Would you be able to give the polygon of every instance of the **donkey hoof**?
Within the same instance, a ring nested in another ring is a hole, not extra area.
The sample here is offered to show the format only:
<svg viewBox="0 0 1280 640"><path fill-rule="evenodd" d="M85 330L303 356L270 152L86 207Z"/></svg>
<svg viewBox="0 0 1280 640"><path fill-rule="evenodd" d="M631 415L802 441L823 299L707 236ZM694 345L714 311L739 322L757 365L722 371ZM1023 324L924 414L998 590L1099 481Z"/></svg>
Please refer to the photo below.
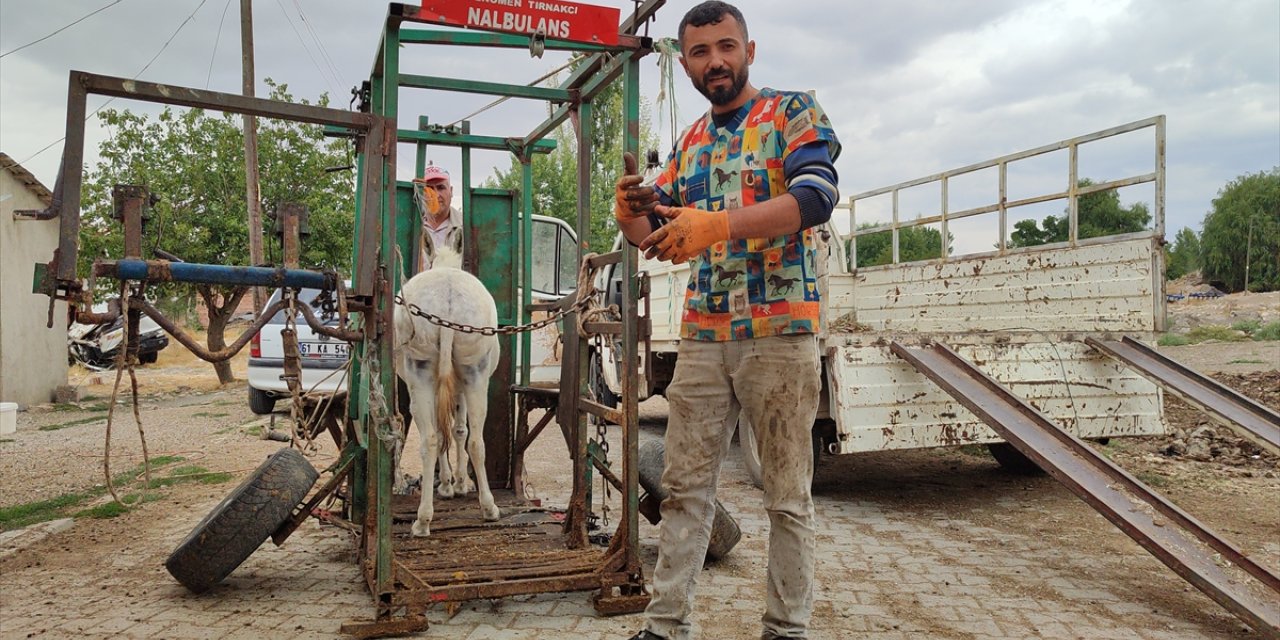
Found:
<svg viewBox="0 0 1280 640"><path fill-rule="evenodd" d="M424 522L420 520L416 520L412 523L411 530L412 537L429 537L430 533L430 529L429 522Z"/></svg>
<svg viewBox="0 0 1280 640"><path fill-rule="evenodd" d="M438 494L441 498L448 499L455 497L455 490L453 484L448 482L442 482L438 489Z"/></svg>
<svg viewBox="0 0 1280 640"><path fill-rule="evenodd" d="M475 492L477 488L474 482L469 479L459 483L455 488L456 494L460 496Z"/></svg>
<svg viewBox="0 0 1280 640"><path fill-rule="evenodd" d="M499 508L495 505L486 506L482 505L482 511L484 520L491 522L500 520L501 515Z"/></svg>

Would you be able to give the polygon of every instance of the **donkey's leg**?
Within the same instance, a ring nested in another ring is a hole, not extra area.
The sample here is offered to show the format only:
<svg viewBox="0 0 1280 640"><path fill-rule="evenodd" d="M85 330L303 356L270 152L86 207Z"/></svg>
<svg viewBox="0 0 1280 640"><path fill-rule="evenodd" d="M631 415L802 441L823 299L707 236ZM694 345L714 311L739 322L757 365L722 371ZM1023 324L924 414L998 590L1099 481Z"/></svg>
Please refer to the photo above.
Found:
<svg viewBox="0 0 1280 640"><path fill-rule="evenodd" d="M500 511L496 505L488 483L485 460L483 428L487 414L487 375L477 380L469 377L465 379L463 386L464 401L467 407L468 428L467 447L475 473L481 509L484 519L488 521L497 521L500 517Z"/></svg>
<svg viewBox="0 0 1280 640"><path fill-rule="evenodd" d="M413 378L407 378L412 400L411 405L420 436L420 453L422 460L424 484L434 476L440 445L440 434L435 424L435 410L434 375L428 373L424 370L433 367L429 365L425 367L414 367ZM434 515L434 493L429 486L424 486L422 491L416 519L411 528L412 535L418 537L427 537L430 533L430 523Z"/></svg>
<svg viewBox="0 0 1280 640"><path fill-rule="evenodd" d="M465 394L460 394L458 406L454 418L453 438L456 445L456 454L454 479L455 495L462 496L475 491L476 487L468 471L468 467L470 460L468 453L468 427L466 422L468 413Z"/></svg>
<svg viewBox="0 0 1280 640"><path fill-rule="evenodd" d="M447 499L455 497L454 477L455 473L451 460L455 448L461 446L453 437L438 439L442 432L437 428L439 467L440 465L438 490L440 497Z"/></svg>

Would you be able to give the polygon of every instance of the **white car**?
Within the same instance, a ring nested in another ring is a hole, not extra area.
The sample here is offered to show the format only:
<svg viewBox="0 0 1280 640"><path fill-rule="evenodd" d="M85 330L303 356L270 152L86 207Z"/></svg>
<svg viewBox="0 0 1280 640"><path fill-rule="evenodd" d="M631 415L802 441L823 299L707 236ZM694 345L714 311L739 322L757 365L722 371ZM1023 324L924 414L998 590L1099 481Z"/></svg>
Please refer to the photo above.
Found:
<svg viewBox="0 0 1280 640"><path fill-rule="evenodd" d="M281 332L286 326L286 312L281 310L251 339L248 371L248 385L249 407L254 414L267 415L274 410L277 399L288 397L290 392L284 377L284 358ZM346 388L350 356L349 343L315 333L308 324L305 317L299 311L295 324L301 360L301 388L304 393L333 393ZM329 326L338 326L336 295L321 296L319 290L303 288L299 291L298 304L310 305L315 314ZM275 290L267 304L272 305L281 298L281 290Z"/></svg>

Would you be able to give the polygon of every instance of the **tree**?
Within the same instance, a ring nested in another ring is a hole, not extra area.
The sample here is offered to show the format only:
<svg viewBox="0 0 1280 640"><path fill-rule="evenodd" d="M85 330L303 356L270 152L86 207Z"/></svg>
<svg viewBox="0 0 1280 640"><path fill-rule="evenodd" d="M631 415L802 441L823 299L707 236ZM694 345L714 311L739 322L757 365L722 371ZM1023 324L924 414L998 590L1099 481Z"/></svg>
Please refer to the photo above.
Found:
<svg viewBox="0 0 1280 640"><path fill-rule="evenodd" d="M1194 230L1184 227L1176 235L1171 247L1166 250L1166 276L1168 280L1173 280L1200 269L1200 240Z"/></svg>
<svg viewBox="0 0 1280 640"><path fill-rule="evenodd" d="M900 263L940 258L942 245L940 229L916 226L899 229L899 259ZM892 263L892 231L884 231L857 237L857 268L868 267ZM951 254L953 237L949 232L947 254ZM860 230L879 225L875 223L864 223L859 225Z"/></svg>
<svg viewBox="0 0 1280 640"><path fill-rule="evenodd" d="M198 109L177 111L167 108L154 119L128 111L105 110L98 116L112 133L100 146L97 167L86 173L82 197L80 272L86 275L94 258L120 258L124 241L121 226L112 219L112 186L119 183L143 185L160 198L144 231L144 253L160 247L192 263L246 265L248 256L243 139L239 116L206 113ZM260 120L261 191L265 212L286 201L308 206L311 235L303 241L301 261L305 268L349 270L355 189L349 173L324 171L325 167L348 164L347 142L325 139L319 126L264 119ZM224 328L248 289L244 287L200 284L193 287L208 309L207 345L212 351L225 348ZM293 102L286 85L268 82L272 99ZM222 384L235 380L228 361L213 366ZM159 285L158 290L192 299L184 285ZM318 105L327 106L327 96L321 96Z"/></svg>
<svg viewBox="0 0 1280 640"><path fill-rule="evenodd" d="M1151 215L1146 203L1135 203L1127 207L1122 207L1117 190L1110 189L1079 196L1077 202L1078 238L1082 239L1142 231L1151 222ZM1023 220L1016 223L1010 237L1009 247L1014 248L1069 241L1070 214L1065 212L1063 216L1046 216L1040 226L1033 220ZM1086 187L1095 183L1087 178L1079 181L1078 186Z"/></svg>
<svg viewBox="0 0 1280 640"><path fill-rule="evenodd" d="M1271 170L1239 176L1224 186L1212 203L1212 209L1204 218L1200 240L1200 255L1203 273L1208 280L1231 292L1246 290L1267 291L1280 289L1280 166Z"/></svg>
<svg viewBox="0 0 1280 640"><path fill-rule="evenodd" d="M610 250L618 230L612 214L615 182L622 173L624 112L622 82L614 82L596 96L593 102L592 119L593 125L590 209L592 213L589 245L592 251L603 252ZM548 154L535 154L531 162L533 181L533 213L559 218L576 227L578 187L577 175L578 161L576 135L571 124L567 121L550 136L558 143L556 149ZM495 177L486 181L485 187L523 191L521 164L514 157L506 171L495 167ZM647 118L642 116L640 127L640 150L658 149L659 139L651 130Z"/></svg>

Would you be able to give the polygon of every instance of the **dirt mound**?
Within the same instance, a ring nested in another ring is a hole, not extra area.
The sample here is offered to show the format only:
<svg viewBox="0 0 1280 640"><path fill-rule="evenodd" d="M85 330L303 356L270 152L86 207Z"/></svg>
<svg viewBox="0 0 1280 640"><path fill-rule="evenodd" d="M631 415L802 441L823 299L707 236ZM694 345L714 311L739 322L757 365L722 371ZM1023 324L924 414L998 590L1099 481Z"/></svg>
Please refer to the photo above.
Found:
<svg viewBox="0 0 1280 640"><path fill-rule="evenodd" d="M1239 293L1216 297L1193 297L1189 295L1201 289L1210 289L1207 284L1202 287L1189 287L1182 299L1168 301L1166 306L1170 331L1182 333L1200 326L1216 325L1228 327L1240 322L1254 321L1264 324L1280 320L1280 292L1254 293ZM1175 296L1175 284L1181 280L1168 283L1166 293Z"/></svg>
<svg viewBox="0 0 1280 640"><path fill-rule="evenodd" d="M1274 471L1280 463L1280 458L1263 450L1251 441L1241 437L1233 430L1221 425L1199 410L1167 394L1165 400L1166 419L1171 429L1168 436L1146 442L1148 449L1168 457L1218 463L1225 466L1255 468L1265 471ZM1268 407L1280 411L1280 371L1274 371L1244 374L1213 374L1215 379L1232 389Z"/></svg>

